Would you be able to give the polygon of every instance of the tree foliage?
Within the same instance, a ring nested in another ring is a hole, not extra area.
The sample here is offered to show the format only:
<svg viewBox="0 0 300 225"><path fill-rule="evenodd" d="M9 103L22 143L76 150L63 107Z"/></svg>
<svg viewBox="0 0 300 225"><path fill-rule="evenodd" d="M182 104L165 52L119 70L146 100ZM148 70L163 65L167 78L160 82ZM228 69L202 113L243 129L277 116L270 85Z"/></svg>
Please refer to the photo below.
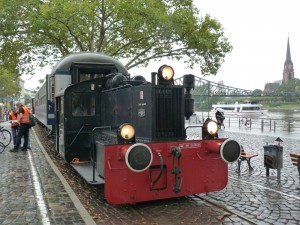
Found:
<svg viewBox="0 0 300 225"><path fill-rule="evenodd" d="M292 79L287 82L288 83L282 84L276 89L276 93L300 93L300 80L296 78L294 79Z"/></svg>
<svg viewBox="0 0 300 225"><path fill-rule="evenodd" d="M58 61L61 57L71 53L84 51L101 52L123 60L127 69L137 66L147 66L151 60L158 60L164 57L178 60L190 68L199 67L203 75L216 74L224 60L225 55L231 51L232 47L224 34L223 27L219 22L208 15L200 18L198 10L194 6L192 0L104 0L16 0L12 1L0 0L0 60L5 67L12 67L18 65L18 70L22 72L29 72L37 66L42 66Z"/></svg>
<svg viewBox="0 0 300 225"><path fill-rule="evenodd" d="M9 71L0 67L0 81L1 79L0 86L0 97L3 98L11 97L13 96L20 91L19 82L18 84L19 79L17 78L15 74L13 74Z"/></svg>
<svg viewBox="0 0 300 225"><path fill-rule="evenodd" d="M264 92L260 89L255 89L253 92L253 96L261 96L263 93Z"/></svg>

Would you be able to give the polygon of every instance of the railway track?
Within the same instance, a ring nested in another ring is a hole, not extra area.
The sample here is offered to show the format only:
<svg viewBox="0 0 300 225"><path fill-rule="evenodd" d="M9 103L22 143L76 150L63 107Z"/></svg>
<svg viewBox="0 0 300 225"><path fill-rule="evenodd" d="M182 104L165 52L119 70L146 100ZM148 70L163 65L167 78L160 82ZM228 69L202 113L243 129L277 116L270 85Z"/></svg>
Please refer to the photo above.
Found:
<svg viewBox="0 0 300 225"><path fill-rule="evenodd" d="M259 224L255 221L250 219L245 216L242 215L234 210L228 209L229 208L225 205L216 203L215 201L212 201L207 198L203 197L199 195L193 195L193 197L199 199L208 203L220 209L224 210L224 211L229 213L230 216L235 216L241 219L242 224Z"/></svg>

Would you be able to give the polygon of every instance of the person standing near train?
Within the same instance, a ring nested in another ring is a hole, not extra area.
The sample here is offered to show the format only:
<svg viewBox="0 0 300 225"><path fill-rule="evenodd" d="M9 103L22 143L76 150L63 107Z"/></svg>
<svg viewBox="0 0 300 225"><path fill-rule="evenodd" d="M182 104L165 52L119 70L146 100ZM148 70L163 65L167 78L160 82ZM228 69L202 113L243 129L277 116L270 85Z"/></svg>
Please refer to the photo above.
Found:
<svg viewBox="0 0 300 225"><path fill-rule="evenodd" d="M224 111L223 109L219 108L217 108L216 111L215 118L216 116L217 123L219 128L222 128L222 126L224 130L225 128L225 126L223 122L225 120Z"/></svg>
<svg viewBox="0 0 300 225"><path fill-rule="evenodd" d="M21 151L27 151L29 135L29 130L30 126L29 121L30 123L30 112L28 108L24 106L21 102L17 102L16 105L18 108L18 114L17 119L19 126L17 137L17 142L13 149L10 150L10 152L17 152L21 144L21 139L24 135L24 142Z"/></svg>
<svg viewBox="0 0 300 225"><path fill-rule="evenodd" d="M17 136L19 125L17 121L17 113L18 113L16 108L12 110L9 113L9 123L11 124L11 128L13 141L13 145L16 146L17 142Z"/></svg>

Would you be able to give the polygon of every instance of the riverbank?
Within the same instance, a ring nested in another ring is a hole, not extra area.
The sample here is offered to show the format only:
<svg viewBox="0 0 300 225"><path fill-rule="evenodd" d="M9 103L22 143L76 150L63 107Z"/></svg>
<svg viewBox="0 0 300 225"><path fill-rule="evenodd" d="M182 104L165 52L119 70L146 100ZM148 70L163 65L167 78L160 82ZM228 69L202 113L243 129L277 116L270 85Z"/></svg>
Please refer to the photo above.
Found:
<svg viewBox="0 0 300 225"><path fill-rule="evenodd" d="M225 118L224 124L226 128L225 130L234 132L238 133L257 134L278 137L292 138L300 140L300 111L296 112L292 110L269 110L266 114L258 115L244 115L246 114L238 115L225 115L226 119ZM208 112L196 112L196 116L191 117L190 120L186 121L186 126L191 126L194 124L203 124L203 123L207 117L215 118L214 114L208 114ZM246 127L241 121L241 117L248 118L248 123Z"/></svg>
<svg viewBox="0 0 300 225"><path fill-rule="evenodd" d="M300 112L300 105L299 103L299 107L290 107L292 108L286 107L275 107L265 108L264 106L264 109L266 109L271 112L283 111L287 111Z"/></svg>
<svg viewBox="0 0 300 225"><path fill-rule="evenodd" d="M262 103L263 107L261 108L271 111L281 111L296 110L300 111L300 103L296 102L285 102L281 103Z"/></svg>

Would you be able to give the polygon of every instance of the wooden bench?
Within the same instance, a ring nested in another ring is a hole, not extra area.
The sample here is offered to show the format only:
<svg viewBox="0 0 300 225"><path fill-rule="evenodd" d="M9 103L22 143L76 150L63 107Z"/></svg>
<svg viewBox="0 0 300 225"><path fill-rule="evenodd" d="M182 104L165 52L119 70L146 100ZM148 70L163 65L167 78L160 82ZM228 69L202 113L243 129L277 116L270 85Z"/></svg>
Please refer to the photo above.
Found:
<svg viewBox="0 0 300 225"><path fill-rule="evenodd" d="M290 153L291 160L293 165L297 166L298 171L299 175L299 179L300 177L300 154L292 153Z"/></svg>
<svg viewBox="0 0 300 225"><path fill-rule="evenodd" d="M243 161L247 161L247 162L249 169L249 170L253 170L253 167L251 165L251 158L258 156L257 154L249 153L247 153L243 151L240 156L238 160L238 172L240 172L240 168L242 160Z"/></svg>

